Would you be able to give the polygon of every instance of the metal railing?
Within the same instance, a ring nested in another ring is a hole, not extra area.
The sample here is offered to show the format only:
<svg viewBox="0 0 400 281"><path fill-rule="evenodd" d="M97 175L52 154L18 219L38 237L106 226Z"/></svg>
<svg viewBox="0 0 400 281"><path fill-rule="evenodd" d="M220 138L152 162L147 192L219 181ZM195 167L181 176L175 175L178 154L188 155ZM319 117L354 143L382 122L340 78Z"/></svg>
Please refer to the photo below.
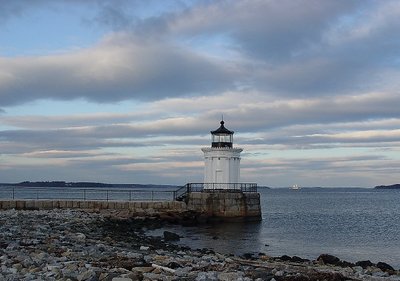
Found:
<svg viewBox="0 0 400 281"><path fill-rule="evenodd" d="M46 188L34 187L0 187L0 199L25 200L78 200L89 201L91 200L98 201L161 201L182 200L189 192L201 192L205 191L210 192L257 192L257 183L188 183L179 189L158 190L134 189L92 188L62 188L50 187Z"/></svg>
<svg viewBox="0 0 400 281"><path fill-rule="evenodd" d="M88 201L92 200L97 201L144 201L170 201L175 199L176 190L147 190L143 189L139 190L135 189L116 189L94 188L50 188L22 187L0 187L0 199L27 200L79 200Z"/></svg>
<svg viewBox="0 0 400 281"><path fill-rule="evenodd" d="M257 183L188 183L174 192L174 199L179 200L183 199L188 193L193 192L201 192L205 191L210 192L242 192L244 193L257 192Z"/></svg>

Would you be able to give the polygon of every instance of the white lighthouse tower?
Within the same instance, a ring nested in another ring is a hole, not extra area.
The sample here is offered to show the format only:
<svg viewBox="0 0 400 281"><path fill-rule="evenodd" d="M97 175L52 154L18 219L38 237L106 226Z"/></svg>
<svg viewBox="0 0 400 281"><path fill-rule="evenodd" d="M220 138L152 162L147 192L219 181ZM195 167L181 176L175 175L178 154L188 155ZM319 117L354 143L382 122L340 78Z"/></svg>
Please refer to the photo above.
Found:
<svg viewBox="0 0 400 281"><path fill-rule="evenodd" d="M234 132L227 129L224 125L224 121L222 120L218 129L214 131L211 131L212 141L211 147L201 148L204 153L205 162L204 183L204 189L236 189L237 185L240 181L240 154L243 149L233 147L233 136Z"/></svg>
<svg viewBox="0 0 400 281"><path fill-rule="evenodd" d="M204 179L204 183L188 183L174 192L174 198L178 201L184 201L187 209L194 212L195 218L201 221L257 221L261 220L261 212L260 195L257 191L257 183L240 183L240 154L243 149L233 147L233 132L224 127L224 121L222 120L219 128L211 132L212 141L210 147L203 148L205 164Z"/></svg>

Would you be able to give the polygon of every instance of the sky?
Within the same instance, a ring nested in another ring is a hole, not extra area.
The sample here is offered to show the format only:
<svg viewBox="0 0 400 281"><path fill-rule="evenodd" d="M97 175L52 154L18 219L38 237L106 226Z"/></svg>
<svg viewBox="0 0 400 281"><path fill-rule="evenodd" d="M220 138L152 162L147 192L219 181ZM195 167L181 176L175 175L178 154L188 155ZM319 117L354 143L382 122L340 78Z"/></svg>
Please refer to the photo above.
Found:
<svg viewBox="0 0 400 281"><path fill-rule="evenodd" d="M234 131L234 146L243 148L241 163L241 181L274 187L285 187L293 185L335 187L346 186L369 187L400 182L400 0L237 0L233 1L185 0L168 1L154 0L48 0L16 1L0 0L0 182L41 181L92 181L114 183L182 184L203 181L204 161L201 148L210 146L210 131L218 128L222 114L227 128Z"/></svg>

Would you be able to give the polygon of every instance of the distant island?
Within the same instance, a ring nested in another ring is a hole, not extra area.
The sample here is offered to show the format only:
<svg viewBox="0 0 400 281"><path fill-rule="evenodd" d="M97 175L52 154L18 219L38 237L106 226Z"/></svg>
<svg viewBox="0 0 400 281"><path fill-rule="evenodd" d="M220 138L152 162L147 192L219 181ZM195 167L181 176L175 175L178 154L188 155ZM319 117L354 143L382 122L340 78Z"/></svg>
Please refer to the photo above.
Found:
<svg viewBox="0 0 400 281"><path fill-rule="evenodd" d="M37 181L33 182L29 181L24 181L19 183L0 183L0 186L17 187L56 187L63 188L61 187L82 188L139 188L143 188L166 187L178 187L173 185L166 185L144 184L112 184L93 182L76 182L54 181Z"/></svg>
<svg viewBox="0 0 400 281"><path fill-rule="evenodd" d="M391 185L385 185L375 186L375 189L400 189L400 184L395 184Z"/></svg>

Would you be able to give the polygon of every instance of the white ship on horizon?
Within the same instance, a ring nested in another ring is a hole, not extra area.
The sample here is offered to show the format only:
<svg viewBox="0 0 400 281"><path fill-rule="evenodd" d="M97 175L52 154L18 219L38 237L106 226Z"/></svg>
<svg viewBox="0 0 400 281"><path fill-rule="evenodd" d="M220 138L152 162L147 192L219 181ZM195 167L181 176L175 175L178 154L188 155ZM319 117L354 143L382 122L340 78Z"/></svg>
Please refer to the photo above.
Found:
<svg viewBox="0 0 400 281"><path fill-rule="evenodd" d="M299 186L296 184L295 184L291 187L289 188L292 190L300 190L301 189L300 186Z"/></svg>

